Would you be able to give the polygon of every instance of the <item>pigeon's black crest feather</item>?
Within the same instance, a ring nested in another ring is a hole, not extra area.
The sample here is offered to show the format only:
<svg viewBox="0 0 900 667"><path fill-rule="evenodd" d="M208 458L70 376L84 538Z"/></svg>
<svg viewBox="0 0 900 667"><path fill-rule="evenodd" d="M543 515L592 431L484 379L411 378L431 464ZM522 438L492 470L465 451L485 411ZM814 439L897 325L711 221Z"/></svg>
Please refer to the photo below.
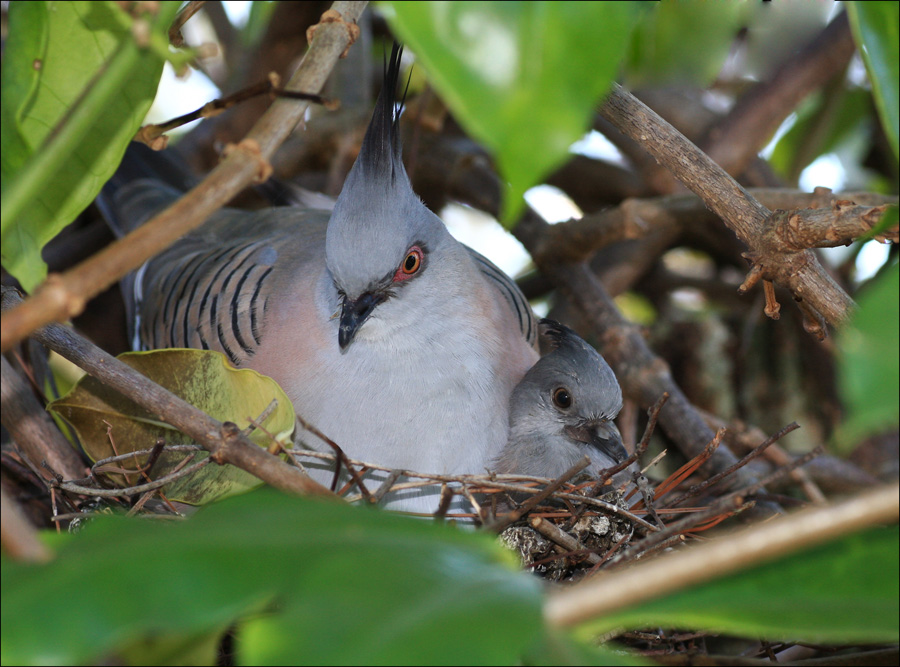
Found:
<svg viewBox="0 0 900 667"><path fill-rule="evenodd" d="M554 320L547 318L541 319L539 328L541 337L548 343L551 349L558 349L564 345L570 344L574 341L580 341L580 339L574 331L568 327Z"/></svg>
<svg viewBox="0 0 900 667"><path fill-rule="evenodd" d="M389 173L393 181L398 170L403 173L399 125L401 105L397 105L396 96L403 46L395 42L385 70L384 83L378 98L372 120L365 135L357 162L364 172L377 176L382 176Z"/></svg>

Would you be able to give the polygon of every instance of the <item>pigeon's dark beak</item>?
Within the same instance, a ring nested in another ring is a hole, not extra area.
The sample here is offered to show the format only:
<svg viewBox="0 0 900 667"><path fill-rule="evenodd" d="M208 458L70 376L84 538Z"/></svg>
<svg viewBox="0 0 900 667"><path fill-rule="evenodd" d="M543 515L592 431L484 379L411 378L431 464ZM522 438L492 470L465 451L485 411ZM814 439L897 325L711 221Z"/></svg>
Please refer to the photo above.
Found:
<svg viewBox="0 0 900 667"><path fill-rule="evenodd" d="M357 332L374 310L384 299L383 295L370 292L366 292L353 301L345 299L341 307L338 341L341 351L345 350L353 340Z"/></svg>
<svg viewBox="0 0 900 667"><path fill-rule="evenodd" d="M619 463L623 462L629 455L622 442L620 432L611 420L598 423L576 426L569 426L565 428L566 433L573 439L594 447L607 457Z"/></svg>

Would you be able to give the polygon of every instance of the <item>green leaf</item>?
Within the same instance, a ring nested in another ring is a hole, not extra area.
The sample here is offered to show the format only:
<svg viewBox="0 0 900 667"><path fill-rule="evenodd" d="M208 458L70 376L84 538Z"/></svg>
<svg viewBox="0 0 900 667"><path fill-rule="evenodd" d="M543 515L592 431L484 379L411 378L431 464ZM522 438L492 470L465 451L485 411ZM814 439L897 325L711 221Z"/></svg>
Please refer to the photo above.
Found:
<svg viewBox="0 0 900 667"><path fill-rule="evenodd" d="M858 300L859 308L848 325L839 333L838 346L840 351L838 370L839 390L847 411L847 418L835 438L835 447L846 453L856 445L861 437L887 429L900 423L900 354L897 349L900 338L900 267L896 262L865 288Z"/></svg>
<svg viewBox="0 0 900 667"><path fill-rule="evenodd" d="M46 269L39 250L90 203L114 170L152 102L165 60L156 50L138 48L129 28L133 20L114 2L18 2L10 7L10 35L2 65L2 138L0 142L0 170L3 182L2 265L30 291L46 276ZM169 20L178 9L178 3L160 3L150 39L162 37Z"/></svg>
<svg viewBox="0 0 900 667"><path fill-rule="evenodd" d="M777 142L769 162L778 173L792 182L796 181L803 169L823 154L834 151L845 139L858 132L870 132L866 122L872 113L869 91L860 89L840 92L840 99L833 102L833 107L820 96L816 96L810 103L802 103L798 109L796 122Z"/></svg>
<svg viewBox="0 0 900 667"><path fill-rule="evenodd" d="M861 52L868 72L882 125L893 149L895 157L900 158L900 96L900 27L900 3L892 1L847 2L847 8L855 41Z"/></svg>
<svg viewBox="0 0 900 667"><path fill-rule="evenodd" d="M296 417L291 402L274 380L249 369L235 369L228 364L223 354L209 350L167 349L123 354L117 358L152 380L220 421L231 421L243 429L249 425L249 418L257 420L274 398L278 406L263 423L265 429L283 443L289 442ZM94 461L119 454L151 448L160 436L170 444L185 444L193 441L119 393L90 376L84 376L68 394L47 406L52 412L66 420L76 431L87 453ZM209 465L189 477L176 480L162 488L169 499L194 504L200 504L261 485L259 479L233 466ZM184 455L165 454L154 467L154 479L172 471ZM267 435L260 430L254 430L249 436L263 448L271 444ZM116 465L133 470L137 464L130 462ZM138 483L138 475L131 475L129 484ZM203 451L195 460L208 456Z"/></svg>
<svg viewBox="0 0 900 667"><path fill-rule="evenodd" d="M490 536L362 508L284 496L268 488L202 508L188 523L173 525L113 518L99 519L59 548L56 560L44 566L2 561L2 664L70 664L100 661L123 646L154 637L164 640L207 632L237 621L237 663L374 664L432 664L515 663L542 632L540 581L515 569L515 559ZM71 606L47 601L77 600L77 614Z"/></svg>
<svg viewBox="0 0 900 667"><path fill-rule="evenodd" d="M658 84L692 84L705 87L713 81L722 68L736 34L747 14L751 3L725 2L708 2L701 0L674 1L670 0L655 5L655 11L646 13L635 31L631 44L626 78L629 87Z"/></svg>
<svg viewBox="0 0 900 667"><path fill-rule="evenodd" d="M899 620L898 613L898 528L894 527L873 529L793 555L787 558L720 579L608 616L584 626L578 634L586 634L621 626L634 627L662 626L764 637L771 640L782 639L835 643L897 641Z"/></svg>
<svg viewBox="0 0 900 667"><path fill-rule="evenodd" d="M500 172L509 183L502 216L509 225L522 209L524 193L568 158L570 145L582 137L589 127L594 110L611 85L623 55L637 10L629 3L561 2L388 2L381 4L395 32L413 50L432 83L467 132L493 152Z"/></svg>

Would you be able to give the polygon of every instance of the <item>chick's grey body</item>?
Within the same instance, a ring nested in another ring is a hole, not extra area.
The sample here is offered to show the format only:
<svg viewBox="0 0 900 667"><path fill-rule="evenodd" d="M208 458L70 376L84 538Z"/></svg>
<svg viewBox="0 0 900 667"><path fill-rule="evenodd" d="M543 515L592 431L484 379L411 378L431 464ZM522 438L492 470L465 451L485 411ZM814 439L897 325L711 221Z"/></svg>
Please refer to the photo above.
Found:
<svg viewBox="0 0 900 667"><path fill-rule="evenodd" d="M549 320L542 320L540 327L542 337L548 337L554 349L540 359L528 372L515 389L510 400L510 438L492 467L495 471L554 478L561 475L586 455L593 462L588 471L594 474L621 462L628 456L613 421L622 407L621 390L611 369L599 353L570 329Z"/></svg>
<svg viewBox="0 0 900 667"><path fill-rule="evenodd" d="M413 193L402 165L392 96L400 58L395 49L386 82L359 156L332 213L279 207L253 213L225 209L140 269L132 279L136 333L141 347L196 347L223 351L233 363L271 376L282 386L300 415L341 446L349 457L394 468L437 473L482 473L507 441L509 396L536 359L536 321L516 285L484 258L455 240ZM143 178L107 194L117 217L133 228L175 199L180 193ZM433 512L439 503L437 488L389 494L384 504L393 509ZM311 470L319 482L330 483L330 470ZM371 475L368 487L377 488L379 474ZM306 443L327 450L310 437Z"/></svg>

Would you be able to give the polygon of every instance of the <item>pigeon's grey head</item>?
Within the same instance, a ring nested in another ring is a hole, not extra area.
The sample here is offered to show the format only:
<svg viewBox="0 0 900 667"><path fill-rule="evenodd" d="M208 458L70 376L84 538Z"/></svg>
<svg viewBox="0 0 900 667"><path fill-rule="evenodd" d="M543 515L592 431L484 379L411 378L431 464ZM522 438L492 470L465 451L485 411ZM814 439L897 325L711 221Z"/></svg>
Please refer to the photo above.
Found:
<svg viewBox="0 0 900 667"><path fill-rule="evenodd" d="M599 353L570 329L551 320L543 319L541 323L542 342L548 343L552 349L529 370L513 392L510 404L510 439L498 460L497 470L547 477L559 476L585 455L591 458L593 470L611 467L628 457L613 420L622 407L622 393L612 370Z"/></svg>
<svg viewBox="0 0 900 667"><path fill-rule="evenodd" d="M408 292L423 288L423 278L428 275L433 254L449 236L441 220L426 208L413 191L402 161L399 125L400 109L395 100L402 48L395 42L386 71L384 83L357 159L349 174L334 207L326 235L326 265L342 303L338 339L342 351L347 348L367 319L387 302L399 302Z"/></svg>

